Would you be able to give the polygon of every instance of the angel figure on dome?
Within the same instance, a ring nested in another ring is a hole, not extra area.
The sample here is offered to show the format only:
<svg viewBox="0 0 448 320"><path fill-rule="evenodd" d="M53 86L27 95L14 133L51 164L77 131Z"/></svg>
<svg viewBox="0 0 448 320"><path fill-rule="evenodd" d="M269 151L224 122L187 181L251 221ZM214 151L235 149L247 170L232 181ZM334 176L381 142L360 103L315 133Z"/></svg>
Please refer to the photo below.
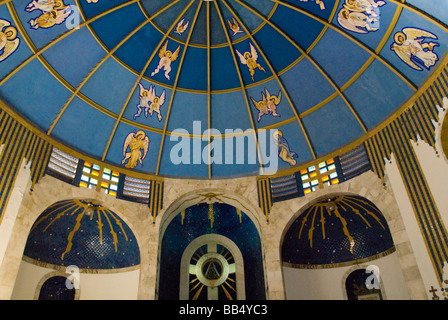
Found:
<svg viewBox="0 0 448 320"><path fill-rule="evenodd" d="M380 7L386 4L386 1L366 0L345 0L343 7L339 12L337 19L339 24L346 29L358 33L367 33L379 30L380 24Z"/></svg>
<svg viewBox="0 0 448 320"><path fill-rule="evenodd" d="M123 155L124 159L122 160L122 164L125 164L125 168L134 168L140 163L143 167L143 161L147 154L149 147L150 140L146 135L144 131L140 130L135 133L135 129L133 132L129 133L125 139L123 146Z"/></svg>
<svg viewBox="0 0 448 320"><path fill-rule="evenodd" d="M36 18L29 21L31 28L36 29L40 28L45 29L50 28L56 25L62 24L72 12L71 7L67 5L61 0L33 0L26 6L25 10L29 12L36 10L40 10L41 14Z"/></svg>
<svg viewBox="0 0 448 320"><path fill-rule="evenodd" d="M185 32L189 25L189 21L184 22L185 19L181 19L183 20L180 20L176 27L176 30L174 32L179 34L180 35L184 32Z"/></svg>
<svg viewBox="0 0 448 320"><path fill-rule="evenodd" d="M67 7L68 6L63 3L63 0L33 0L26 6L25 10L29 12L31 12L35 10L40 10L44 13L47 13L53 10L61 10Z"/></svg>
<svg viewBox="0 0 448 320"><path fill-rule="evenodd" d="M233 34L232 36L234 36L239 33L240 33L244 32L240 29L240 27L238 23L234 17L232 17L232 21L229 20L231 19L227 19L227 23L228 23L230 29L232 30Z"/></svg>
<svg viewBox="0 0 448 320"><path fill-rule="evenodd" d="M169 74L171 70L171 62L174 62L178 57L180 49L180 44L178 47L174 52L167 50L168 40L167 40L164 46L160 49L159 54L160 61L156 69L151 73L151 77L158 73L162 68L163 68L165 72L165 76L169 81L170 79Z"/></svg>
<svg viewBox="0 0 448 320"><path fill-rule="evenodd" d="M391 50L395 52L400 59L413 69L421 71L423 66L428 70L435 65L439 58L433 51L435 47L440 45L436 42L424 42L426 38L437 39L437 36L430 32L421 29L408 27L401 30L401 32L397 32L394 36L394 41L391 46Z"/></svg>
<svg viewBox="0 0 448 320"><path fill-rule="evenodd" d="M14 52L18 48L20 41L17 37L18 32L16 28L11 25L9 21L0 19L0 62L4 60Z"/></svg>
<svg viewBox="0 0 448 320"><path fill-rule="evenodd" d="M165 102L165 96L166 94L164 89L160 96L156 96L155 86L151 85L149 90L144 88L142 84L139 83L140 90L139 97L140 100L137 106L138 111L134 116L134 120L141 115L141 113L144 109L145 113L145 117L147 118L149 114L152 118L153 112L157 113L159 122L162 118L160 108Z"/></svg>
<svg viewBox="0 0 448 320"><path fill-rule="evenodd" d="M283 136L283 132L279 130L275 130L273 134L273 138L278 141L274 143L278 145L278 155L282 160L286 162L292 166L296 165L297 162L295 158L299 157L298 156L295 152L291 151L289 145L287 141Z"/></svg>
<svg viewBox="0 0 448 320"><path fill-rule="evenodd" d="M255 68L256 69L257 68L265 73L265 69L257 62L258 56L258 54L255 48L252 44L253 43L249 43L250 45L250 52L248 51L244 52L244 54L241 54L237 49L236 51L242 64L247 65L248 68L252 79L254 81Z"/></svg>
<svg viewBox="0 0 448 320"><path fill-rule="evenodd" d="M251 96L251 99L256 109L259 111L257 120L258 122L260 121L262 116L270 114L270 115L278 117L281 115L277 113L277 107L281 100L281 90L277 96L273 95L271 95L267 89L268 88L265 88L266 96L263 92L262 95L262 100L258 101L255 101Z"/></svg>
<svg viewBox="0 0 448 320"><path fill-rule="evenodd" d="M29 21L31 28L36 29L40 28L45 29L50 28L56 25L62 24L71 13L72 12L70 8L71 7L68 7L62 10L51 10L50 12L41 14L40 16L35 19L32 19Z"/></svg>

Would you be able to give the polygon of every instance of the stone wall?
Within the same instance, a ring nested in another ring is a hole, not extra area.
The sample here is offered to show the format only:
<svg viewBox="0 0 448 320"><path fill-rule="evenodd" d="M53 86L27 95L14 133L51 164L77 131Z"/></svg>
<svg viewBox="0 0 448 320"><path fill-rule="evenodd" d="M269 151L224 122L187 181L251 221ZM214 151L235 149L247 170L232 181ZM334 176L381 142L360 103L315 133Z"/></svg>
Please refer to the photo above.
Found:
<svg viewBox="0 0 448 320"><path fill-rule="evenodd" d="M182 205L188 207L199 194L206 201L222 201L240 208L252 219L259 230L265 258L264 265L268 299L283 300L285 297L280 250L283 237L290 223L305 209L312 203L326 196L341 194L355 194L365 197L371 201L383 212L390 227L411 299L426 299L426 295L412 248L401 217L401 213L390 187L384 188L381 182L374 173L369 171L355 178L337 185L327 186L303 197L274 203L268 224L258 204L256 177L222 180L190 180L166 179L164 190L164 207L158 217L154 221L146 205L117 199L109 195L84 188L75 187L47 175L36 185L32 194L26 193L23 198L0 272L1 299L9 299L11 295L29 230L37 217L50 205L60 200L76 198L87 199L94 199L122 217L133 231L139 244L141 256L140 282L138 299L156 299L157 275L157 262L160 236L172 216L178 214Z"/></svg>

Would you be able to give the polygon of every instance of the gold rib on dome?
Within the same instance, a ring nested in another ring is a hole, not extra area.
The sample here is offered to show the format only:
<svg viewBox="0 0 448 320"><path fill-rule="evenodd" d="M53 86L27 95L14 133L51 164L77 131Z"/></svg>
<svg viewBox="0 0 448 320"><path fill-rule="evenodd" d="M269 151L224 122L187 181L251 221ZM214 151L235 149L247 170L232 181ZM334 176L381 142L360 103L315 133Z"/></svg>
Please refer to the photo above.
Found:
<svg viewBox="0 0 448 320"><path fill-rule="evenodd" d="M180 73L182 69L184 60L193 32L200 10L202 6L202 1L200 1L194 17L190 31L187 38L186 44L182 53L177 73L174 82L174 84L167 111L165 118L165 122L162 135L160 144L158 157L156 171L156 175L159 175L161 161L165 139L167 132L167 127L174 99L174 97L179 79Z"/></svg>
<svg viewBox="0 0 448 320"><path fill-rule="evenodd" d="M138 31L146 25L149 21L153 19L159 14L167 9L173 4L181 0L175 0L170 4L164 7L158 12L143 22L133 30L124 38L111 50L108 53L90 72L83 80L78 86L71 96L62 108L58 114L47 132L47 135L50 135L60 118L74 98L80 93L80 91L87 82L104 63L130 38Z"/></svg>
<svg viewBox="0 0 448 320"><path fill-rule="evenodd" d="M407 84L415 91L418 89L416 85L401 72L390 63L373 50L350 34L341 28L307 11L293 5L285 2L281 0L270 0L284 6L297 11L327 26L333 30L339 33L350 40L356 44L368 53L373 56L381 62L393 72Z"/></svg>
<svg viewBox="0 0 448 320"><path fill-rule="evenodd" d="M165 41L167 36L172 30L176 26L177 22L188 9L196 0L191 0L190 2L179 15L174 21L171 26L167 32L156 47L154 48L153 52L150 57L147 61L143 69L140 73L137 80L134 84L122 108L119 116L115 124L104 151L103 152L102 160L104 161L108 151L109 147L114 135L119 123L134 92L143 77L143 76L153 59L158 53L160 49ZM146 20L149 21L150 19Z"/></svg>
<svg viewBox="0 0 448 320"><path fill-rule="evenodd" d="M224 19L220 8L217 2L215 2L215 6L217 11L224 31L228 42L229 47L231 51L235 67L237 72L241 87L248 113L248 116L250 120L252 128L256 146L257 154L260 166L260 171L263 173L261 152L259 147L254 120L251 113L249 100L247 94L244 83L239 66L235 53L232 42L228 33Z"/></svg>

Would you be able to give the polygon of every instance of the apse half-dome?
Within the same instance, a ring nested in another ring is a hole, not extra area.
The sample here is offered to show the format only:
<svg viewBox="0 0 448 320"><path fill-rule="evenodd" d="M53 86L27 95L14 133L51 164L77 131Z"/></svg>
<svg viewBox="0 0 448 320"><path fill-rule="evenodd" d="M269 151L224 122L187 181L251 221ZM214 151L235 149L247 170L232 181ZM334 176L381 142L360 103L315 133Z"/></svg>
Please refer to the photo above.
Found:
<svg viewBox="0 0 448 320"><path fill-rule="evenodd" d="M24 252L24 256L40 263L58 266L75 266L81 269L106 270L134 267L140 265L140 253L137 241L131 229L117 214L104 207L89 200L72 199L57 202L48 208L37 218L30 231Z"/></svg>
<svg viewBox="0 0 448 320"><path fill-rule="evenodd" d="M400 109L421 88L443 61L448 43L446 20L448 9L436 1L414 0L404 2L395 0L169 0L57 0L52 2L23 0L10 0L0 4L0 44L0 98L13 110L38 127L48 138L65 146L74 153L84 155L111 165L152 175L172 177L218 178L261 174L271 152L278 157L278 170L284 170L308 163L359 142ZM242 137L245 143L237 144L236 137ZM271 129L280 131L274 138Z"/></svg>
<svg viewBox="0 0 448 320"><path fill-rule="evenodd" d="M325 199L312 205L308 208L295 219L286 232L282 245L282 260L284 265L303 268L327 265L341 265L368 260L392 253L395 249L392 237L386 219L378 208L370 201L360 196L350 195L342 195L333 198Z"/></svg>

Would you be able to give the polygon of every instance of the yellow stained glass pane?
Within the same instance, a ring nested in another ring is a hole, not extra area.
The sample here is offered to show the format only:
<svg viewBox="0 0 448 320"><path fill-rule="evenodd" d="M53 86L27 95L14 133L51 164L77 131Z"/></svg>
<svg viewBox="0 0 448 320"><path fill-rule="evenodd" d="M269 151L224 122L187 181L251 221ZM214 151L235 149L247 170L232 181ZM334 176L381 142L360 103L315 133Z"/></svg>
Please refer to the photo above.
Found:
<svg viewBox="0 0 448 320"><path fill-rule="evenodd" d="M332 158L330 160L329 158L326 162L328 163L326 164L330 164L334 163L334 159Z"/></svg>
<svg viewBox="0 0 448 320"><path fill-rule="evenodd" d="M87 188L88 186L89 185L85 182L81 181L79 185L79 186Z"/></svg>
<svg viewBox="0 0 448 320"><path fill-rule="evenodd" d="M322 176L322 181L324 182L330 179L329 178L328 176L324 176L323 178Z"/></svg>
<svg viewBox="0 0 448 320"><path fill-rule="evenodd" d="M331 180L331 184L335 184L339 183L339 181L336 177L336 179Z"/></svg>
<svg viewBox="0 0 448 320"><path fill-rule="evenodd" d="M305 189L304 192L306 194L311 193L311 189Z"/></svg>

